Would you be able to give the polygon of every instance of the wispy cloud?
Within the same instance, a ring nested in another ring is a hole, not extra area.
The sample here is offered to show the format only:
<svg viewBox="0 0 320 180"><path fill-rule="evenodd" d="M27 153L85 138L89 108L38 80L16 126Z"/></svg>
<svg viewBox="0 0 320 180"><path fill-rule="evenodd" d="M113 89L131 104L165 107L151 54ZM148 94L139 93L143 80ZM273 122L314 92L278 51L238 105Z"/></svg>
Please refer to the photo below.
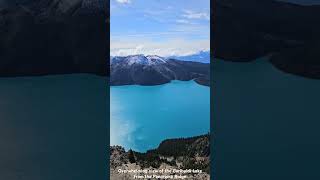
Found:
<svg viewBox="0 0 320 180"><path fill-rule="evenodd" d="M189 19L201 19L210 20L210 14L205 12L196 12L189 10L184 10L184 14L182 16Z"/></svg>
<svg viewBox="0 0 320 180"><path fill-rule="evenodd" d="M155 41L150 38L127 38L129 37L123 38L119 38L111 39L111 50L110 54L113 56L124 56L136 54L155 55L165 56L182 55L188 55L196 53L202 50L210 50L210 44L207 39L203 39L189 40L182 38L173 38L164 42Z"/></svg>
<svg viewBox="0 0 320 180"><path fill-rule="evenodd" d="M123 6L116 1L126 1L124 0L113 0L111 4L117 8L117 12L115 14L115 8L111 8L113 12L111 18L111 56L122 56L136 54L154 54L162 56L181 55L187 55L210 49L210 38L209 9L207 9L209 0L199 2L198 0L189 0L191 3L185 3L185 1L157 0L148 0L148 2L143 0L131 0L132 2L130 6Z"/></svg>
<svg viewBox="0 0 320 180"><path fill-rule="evenodd" d="M190 24L190 21L189 21L185 19L180 19L176 20L177 23L186 24Z"/></svg>
<svg viewBox="0 0 320 180"><path fill-rule="evenodd" d="M172 21L172 19L175 19L171 16L173 16L173 12L172 7L165 7L167 8L162 8L154 9L148 8L142 11L143 15L143 16L151 20L155 21L159 23L168 23Z"/></svg>
<svg viewBox="0 0 320 180"><path fill-rule="evenodd" d="M123 4L130 4L131 2L131 0L116 0L118 3Z"/></svg>
<svg viewBox="0 0 320 180"><path fill-rule="evenodd" d="M172 36L176 36L191 35L195 35L199 36L198 34L202 33L203 30L205 30L204 27L201 26L197 27L190 26L186 26L180 25L182 26L176 26L170 30L159 32L154 32L128 33L124 36L126 37L130 38L131 37L156 37L167 38ZM116 34L112 33L111 36L112 37L114 38L123 37L123 35L121 34ZM206 34L201 34L204 35Z"/></svg>

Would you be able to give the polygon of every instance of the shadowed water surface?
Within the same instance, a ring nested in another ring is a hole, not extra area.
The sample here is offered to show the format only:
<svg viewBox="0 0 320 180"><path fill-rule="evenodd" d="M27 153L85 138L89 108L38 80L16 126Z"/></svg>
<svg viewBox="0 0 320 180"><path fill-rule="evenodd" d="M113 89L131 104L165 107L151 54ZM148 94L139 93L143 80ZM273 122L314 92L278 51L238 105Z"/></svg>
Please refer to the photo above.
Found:
<svg viewBox="0 0 320 180"><path fill-rule="evenodd" d="M92 75L82 74L75 75L64 75L36 77L0 78L0 179L7 180L68 180L75 179L79 180L98 179L106 179L107 145L107 138L106 136L108 128L106 118L107 100L106 91L107 87L105 78Z"/></svg>
<svg viewBox="0 0 320 180"><path fill-rule="evenodd" d="M260 59L256 61L248 63L235 63L216 60L214 64L214 110L213 117L215 120L215 129L217 137L216 146L216 179L231 180L240 179L253 180L288 179L292 180L305 179L320 179L319 167L320 157L320 130L319 106L320 98L320 80L314 80L284 73L276 69L264 59Z"/></svg>

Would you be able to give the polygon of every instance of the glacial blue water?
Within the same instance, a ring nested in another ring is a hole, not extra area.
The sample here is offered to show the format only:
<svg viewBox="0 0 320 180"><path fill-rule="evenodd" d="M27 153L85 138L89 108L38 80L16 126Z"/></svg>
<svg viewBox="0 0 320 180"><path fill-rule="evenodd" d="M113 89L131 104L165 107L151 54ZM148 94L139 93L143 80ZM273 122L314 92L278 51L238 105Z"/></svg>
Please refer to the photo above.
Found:
<svg viewBox="0 0 320 180"><path fill-rule="evenodd" d="M162 140L170 138L188 137L208 133L210 128L210 96L209 87L199 85L193 81L172 81L171 83L155 86L140 86L136 85L120 86L112 86L110 90L110 105L111 110L110 127L111 135L110 139L111 145L119 145L123 146L127 149L133 149L139 151L145 151L149 149L156 148Z"/></svg>

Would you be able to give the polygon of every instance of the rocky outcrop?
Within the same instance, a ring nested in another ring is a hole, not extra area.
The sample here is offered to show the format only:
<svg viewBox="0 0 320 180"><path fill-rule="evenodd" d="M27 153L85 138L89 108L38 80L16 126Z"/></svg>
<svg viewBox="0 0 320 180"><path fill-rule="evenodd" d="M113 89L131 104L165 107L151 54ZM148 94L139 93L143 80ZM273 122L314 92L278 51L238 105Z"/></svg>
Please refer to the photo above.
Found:
<svg viewBox="0 0 320 180"><path fill-rule="evenodd" d="M106 75L107 64L104 58L108 57L108 49L107 44L109 35L107 29L107 18L108 11L106 2L99 0L16 0L15 3L8 1L0 10L0 76L24 76L54 74L85 73L91 73L101 75Z"/></svg>
<svg viewBox="0 0 320 180"><path fill-rule="evenodd" d="M111 85L130 85L134 84L143 85L156 85L168 83L172 80L178 80L187 81L195 79L197 83L208 86L210 85L209 74L210 76L210 64L194 62L181 61L173 59L168 59L156 56L132 55L134 56L120 57L113 57L111 61L110 70L111 70L110 81Z"/></svg>
<svg viewBox="0 0 320 180"><path fill-rule="evenodd" d="M115 168L122 165L122 164L126 164L129 163L128 153L127 153L123 147L119 146L111 146L110 149L110 166L111 168Z"/></svg>
<svg viewBox="0 0 320 180"><path fill-rule="evenodd" d="M320 17L320 6L305 6L277 1L267 0L245 0L241 1L233 0L217 0L215 9L214 26L215 35L213 40L214 46L213 48L215 57L226 60L239 62L244 61L251 61L262 56L271 55L271 63L276 67L286 72L313 78L320 78L320 60L318 51L314 49L319 47L320 36L317 34L320 30L320 26L318 22Z"/></svg>
<svg viewBox="0 0 320 180"><path fill-rule="evenodd" d="M144 175L147 173L119 173L118 171L119 169L126 170L154 170L167 169L171 170L175 169L188 170L201 170L201 173L186 173L186 179L209 180L210 178L210 135L209 134L205 135L188 138L170 139L161 142L158 148L153 150L150 150L145 153L143 153L132 151L134 156L135 162L133 163L129 161L130 151L126 152L123 147L117 146L110 146L110 169L111 179L134 179L132 175ZM161 175L176 175L181 173L164 173Z"/></svg>

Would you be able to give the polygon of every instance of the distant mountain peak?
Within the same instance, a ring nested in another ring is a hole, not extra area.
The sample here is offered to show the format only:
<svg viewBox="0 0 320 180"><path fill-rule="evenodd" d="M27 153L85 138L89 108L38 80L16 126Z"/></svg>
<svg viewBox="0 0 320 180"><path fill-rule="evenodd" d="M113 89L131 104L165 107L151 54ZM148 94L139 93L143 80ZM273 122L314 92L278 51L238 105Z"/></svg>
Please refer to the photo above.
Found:
<svg viewBox="0 0 320 180"><path fill-rule="evenodd" d="M121 56L117 56L111 57L111 63L115 63L120 61L125 63L129 65L137 64L144 65L153 65L165 63L167 62L167 59L159 56L157 55L148 55L146 56L142 54L136 54L138 55Z"/></svg>
<svg viewBox="0 0 320 180"><path fill-rule="evenodd" d="M145 57L147 58L147 59L152 62L157 63L166 63L167 61L167 59L163 57L161 57L157 55L149 55Z"/></svg>
<svg viewBox="0 0 320 180"><path fill-rule="evenodd" d="M194 54L182 56L171 56L168 58L172 58L184 61L189 61L205 63L210 63L210 51L202 50Z"/></svg>

